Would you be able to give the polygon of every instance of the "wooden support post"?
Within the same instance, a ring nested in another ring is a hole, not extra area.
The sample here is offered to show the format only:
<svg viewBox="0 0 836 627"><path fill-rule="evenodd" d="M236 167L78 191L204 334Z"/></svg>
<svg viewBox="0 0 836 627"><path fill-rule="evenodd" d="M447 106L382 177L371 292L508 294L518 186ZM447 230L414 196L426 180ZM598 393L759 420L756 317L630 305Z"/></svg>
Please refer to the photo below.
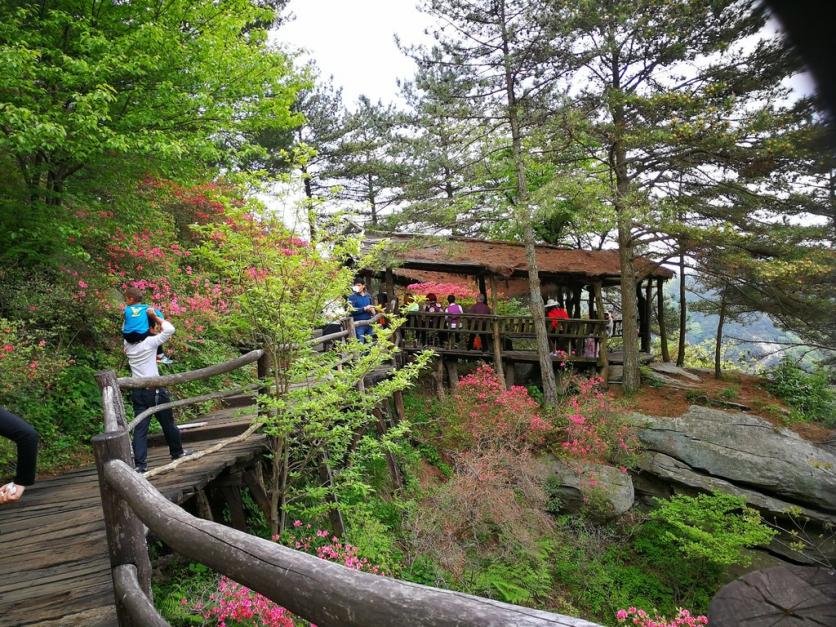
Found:
<svg viewBox="0 0 836 627"><path fill-rule="evenodd" d="M494 317L492 321L493 353L494 365L498 379L504 386L505 377L502 359L502 342L499 318Z"/></svg>
<svg viewBox="0 0 836 627"><path fill-rule="evenodd" d="M608 341L607 326L605 323L599 333L598 340L599 338L598 365L599 373L603 379L606 386L608 384L609 370L607 339ZM601 282L595 282L593 286L596 306L599 316L603 316L604 310L602 294L602 286Z"/></svg>
<svg viewBox="0 0 836 627"><path fill-rule="evenodd" d="M451 392L455 391L458 384L458 380L457 361L454 357L449 359L445 360L446 371L449 385Z"/></svg>
<svg viewBox="0 0 836 627"><path fill-rule="evenodd" d="M102 504L111 568L131 564L136 567L139 585L147 598L151 600L151 589L150 585L151 567L145 536L144 526L127 503L122 499L105 478L104 468L107 463L113 460L121 460L133 468L129 433L122 431L98 434L92 438ZM136 625L131 618L125 605L117 597L116 602L116 612L120 627Z"/></svg>
<svg viewBox="0 0 836 627"><path fill-rule="evenodd" d="M247 531L246 515L244 511L240 488L233 485L222 485L220 489L230 513L230 526L241 531Z"/></svg>
<svg viewBox="0 0 836 627"><path fill-rule="evenodd" d="M262 469L259 462L254 467L246 470L243 474L244 482L248 489L254 501L264 513L267 520L269 520L270 514L270 502L264 482Z"/></svg>
<svg viewBox="0 0 836 627"><path fill-rule="evenodd" d="M116 374L113 370L95 372L94 376L101 391L102 395L105 431L108 432L125 429L127 424L121 390L118 384Z"/></svg>
<svg viewBox="0 0 836 627"><path fill-rule="evenodd" d="M385 270L385 287L388 298L391 304L393 302L393 307L396 299L395 294L395 289L393 272L391 268L387 267Z"/></svg>
<svg viewBox="0 0 836 627"><path fill-rule="evenodd" d="M401 421L405 419L405 411L404 400L402 391L398 390L393 393L393 400L395 411L396 424Z"/></svg>
<svg viewBox="0 0 836 627"><path fill-rule="evenodd" d="M214 523L214 518L205 490L202 488L198 488L195 494L196 507L198 516L203 519Z"/></svg>
<svg viewBox="0 0 836 627"><path fill-rule="evenodd" d="M572 289L572 303L571 318L581 318L581 306L582 286L574 286Z"/></svg>
<svg viewBox="0 0 836 627"><path fill-rule="evenodd" d="M489 278L490 286L490 302L491 310L494 315L497 315L497 310L498 296L497 292L496 279L492 273Z"/></svg>
<svg viewBox="0 0 836 627"><path fill-rule="evenodd" d="M594 299L594 291L592 286L587 286L587 301L588 305L587 312L588 318L591 320L600 317L596 315Z"/></svg>
<svg viewBox="0 0 836 627"><path fill-rule="evenodd" d="M444 380L444 372L445 368L443 355L439 355L436 360L432 374L433 381L434 381L436 396L440 399L444 399L446 395L443 382Z"/></svg>
<svg viewBox="0 0 836 627"><path fill-rule="evenodd" d="M660 335L662 360L667 363L671 361L665 319L664 292L664 279L658 277L657 282L657 302L658 306L657 313Z"/></svg>
<svg viewBox="0 0 836 627"><path fill-rule="evenodd" d="M484 275L480 274L477 278L479 292L487 297L487 291L485 279Z"/></svg>
<svg viewBox="0 0 836 627"><path fill-rule="evenodd" d="M504 377L506 388L510 388L509 389L515 385L515 363L510 360L505 360L503 365L504 373Z"/></svg>
<svg viewBox="0 0 836 627"><path fill-rule="evenodd" d="M325 499L332 505L329 509L329 519L332 527L331 531L333 535L340 537L345 536L345 527L341 512L338 507L336 496L332 492L334 484L333 475L326 452L322 449L318 470L320 479L329 491Z"/></svg>

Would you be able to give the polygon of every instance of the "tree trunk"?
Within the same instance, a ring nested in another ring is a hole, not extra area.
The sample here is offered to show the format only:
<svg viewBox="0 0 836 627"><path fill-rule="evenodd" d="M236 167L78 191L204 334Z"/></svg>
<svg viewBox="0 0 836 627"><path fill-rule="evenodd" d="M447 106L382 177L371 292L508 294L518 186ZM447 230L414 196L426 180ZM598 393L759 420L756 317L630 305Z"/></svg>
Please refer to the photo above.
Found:
<svg viewBox="0 0 836 627"><path fill-rule="evenodd" d="M687 305L685 297L686 290L685 281L685 261L684 252L680 252L679 263L680 274L679 281L679 333L676 365L680 367L684 367L687 315Z"/></svg>
<svg viewBox="0 0 836 627"><path fill-rule="evenodd" d="M718 319L715 347L714 366L714 373L715 379L720 379L722 375L721 370L723 328L727 311L726 286L722 291Z"/></svg>
<svg viewBox="0 0 836 627"><path fill-rule="evenodd" d="M671 361L668 344L667 331L665 321L664 294L664 279L657 279L658 318L661 346L662 361L668 363Z"/></svg>
<svg viewBox="0 0 836 627"><path fill-rule="evenodd" d="M316 213L314 209L314 201L310 176L306 166L301 166L301 170L306 198L306 210L311 241L315 240L317 230L316 217Z"/></svg>
<svg viewBox="0 0 836 627"><path fill-rule="evenodd" d="M536 255L536 240L532 222L531 208L528 202L528 192L522 153L522 142L517 101L513 75L510 63L510 53L504 2L500 0L496 5L500 15L506 95L508 107L508 120L510 125L512 142L512 151L516 176L517 198L517 215L524 225L524 240L528 270L530 303L536 338L536 344L540 366L545 404L555 405L557 401L557 390L547 334L544 306L541 291Z"/></svg>
<svg viewBox="0 0 836 627"><path fill-rule="evenodd" d="M630 209L626 204L630 189L630 183L627 166L626 146L624 140L626 121L623 103L613 94L612 112L614 135L610 153L610 166L615 178L614 201L613 205L616 213L619 250L621 298L623 326L623 388L626 393L633 393L639 389L640 382L637 317L636 274L633 262L634 254L632 232L632 218ZM621 68L617 50L614 49L611 61L612 86L615 91L620 91Z"/></svg>

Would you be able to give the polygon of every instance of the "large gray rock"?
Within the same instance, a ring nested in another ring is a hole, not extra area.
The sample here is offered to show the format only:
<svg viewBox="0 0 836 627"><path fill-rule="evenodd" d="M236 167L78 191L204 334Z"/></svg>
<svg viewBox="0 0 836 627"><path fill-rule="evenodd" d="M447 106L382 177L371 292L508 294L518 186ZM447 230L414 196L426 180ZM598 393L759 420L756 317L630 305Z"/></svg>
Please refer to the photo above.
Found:
<svg viewBox="0 0 836 627"><path fill-rule="evenodd" d="M546 462L549 474L557 484L556 494L561 501L561 511L577 511L588 504L592 505L595 513L602 517L613 517L623 514L633 506L635 496L632 480L628 473L624 473L611 466L588 463L579 468L554 458L548 458Z"/></svg>
<svg viewBox="0 0 836 627"><path fill-rule="evenodd" d="M741 487L723 479L695 472L687 464L662 453L648 452L640 458L639 469L652 474L662 479L703 491L710 492L719 491L729 494L743 497L749 505L777 515L786 515L789 509L795 514L825 523L836 524L836 515L805 507L799 506L753 490Z"/></svg>
<svg viewBox="0 0 836 627"><path fill-rule="evenodd" d="M642 466L645 470L691 485L685 478L690 473L727 482L741 490L796 504L831 515L836 513L836 455L814 445L793 432L773 425L755 416L696 406L692 406L680 417L653 417L633 413L632 418L640 425L639 438L649 454Z"/></svg>

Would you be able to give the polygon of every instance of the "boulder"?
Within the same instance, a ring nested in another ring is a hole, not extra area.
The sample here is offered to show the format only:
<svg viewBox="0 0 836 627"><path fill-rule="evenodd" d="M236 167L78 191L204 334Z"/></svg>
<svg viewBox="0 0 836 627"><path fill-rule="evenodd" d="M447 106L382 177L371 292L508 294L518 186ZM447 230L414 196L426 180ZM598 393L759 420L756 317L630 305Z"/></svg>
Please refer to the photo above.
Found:
<svg viewBox="0 0 836 627"><path fill-rule="evenodd" d="M642 469L672 480L703 489L727 488L731 485L755 505L754 498L767 505L767 509L784 506L779 502L799 505L812 512L819 512L826 520L836 514L836 456L804 439L794 432L773 425L759 417L692 405L686 413L678 417L653 417L632 413L632 418L640 427L638 435L647 453Z"/></svg>
<svg viewBox="0 0 836 627"><path fill-rule="evenodd" d="M546 460L549 475L557 484L556 495L560 499L561 511L577 511L588 503L592 504L596 514L606 517L622 515L632 507L635 495L632 480L629 474L607 465L588 463L579 468L574 464L569 464L555 458Z"/></svg>
<svg viewBox="0 0 836 627"><path fill-rule="evenodd" d="M662 453L648 452L640 457L639 467L641 471L648 472L662 479L706 492L719 491L744 498L749 505L776 515L785 515L788 510L792 509L794 514L824 523L836 524L836 515L790 503L754 490L738 486L721 478L696 472L683 462Z"/></svg>

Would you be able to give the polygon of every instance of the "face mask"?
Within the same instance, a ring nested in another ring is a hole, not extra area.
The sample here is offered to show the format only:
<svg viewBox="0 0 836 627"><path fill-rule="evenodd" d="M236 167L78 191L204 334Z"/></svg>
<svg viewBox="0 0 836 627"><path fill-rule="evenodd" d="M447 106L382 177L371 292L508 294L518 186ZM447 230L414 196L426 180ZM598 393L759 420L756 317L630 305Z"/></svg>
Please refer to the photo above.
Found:
<svg viewBox="0 0 836 627"><path fill-rule="evenodd" d="M355 293L359 293L361 290L362 289L358 286L353 286L353 288L352 288Z"/></svg>

